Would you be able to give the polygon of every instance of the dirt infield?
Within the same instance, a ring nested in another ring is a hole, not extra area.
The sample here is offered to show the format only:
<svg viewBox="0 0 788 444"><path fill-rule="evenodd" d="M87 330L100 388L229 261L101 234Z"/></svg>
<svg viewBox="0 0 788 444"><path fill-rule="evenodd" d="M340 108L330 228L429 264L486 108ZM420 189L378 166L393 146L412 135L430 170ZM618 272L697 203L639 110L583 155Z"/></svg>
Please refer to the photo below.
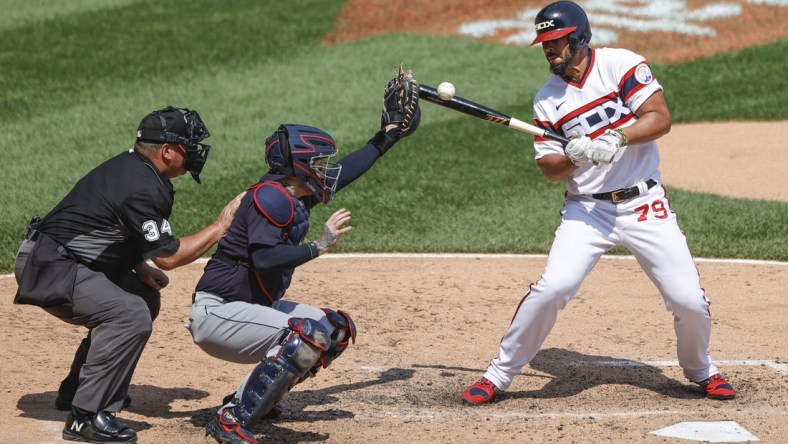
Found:
<svg viewBox="0 0 788 444"><path fill-rule="evenodd" d="M260 442L390 443L401 442L494 443L502 442L635 443L687 442L651 434L656 430L682 421L736 421L764 443L782 443L788 435L788 335L785 324L788 264L746 262L698 261L698 266L714 319L710 354L740 392L736 399L722 402L705 399L698 387L685 380L675 362L676 343L671 318L655 288L631 258L603 258L559 318L543 349L496 403L475 408L461 403L461 392L484 372L527 286L538 279L544 265L544 256L351 256L329 255L300 267L288 297L314 305L345 309L355 317L359 339L330 367L294 389L285 401L286 411L281 419L262 422L254 431ZM191 294L203 264L194 264L169 273L172 284L163 293L161 314L131 384L132 405L118 416L139 432L140 443L209 443L203 428L225 395L231 392L250 367L227 363L207 356L195 346L183 325L189 315ZM0 275L1 350L0 443L60 443L65 413L54 409L55 391L85 330L62 322L34 307L12 305L16 284L12 277ZM781 141L788 139L786 122L676 126L660 143L663 179L668 186L723 195L788 202L788 187L781 186L788 164ZM594 28L596 39L615 31L631 48L658 62L682 61L787 37L786 8L773 2L692 0L687 2L652 2L654 6L683 4L691 11L676 11L675 17L689 17L703 9L720 15L719 19L684 23L712 35L690 35L660 31L645 33L635 27ZM324 41L329 44L395 31L458 35L462 26L484 18L495 22L483 40L500 42L515 37L523 10L540 6L544 2L504 0L453 2L446 0L412 1L348 0L334 31ZM645 2L616 2L633 10ZM655 25L642 17L626 22Z"/></svg>
<svg viewBox="0 0 788 444"><path fill-rule="evenodd" d="M457 443L498 442L675 442L649 433L680 421L736 421L764 442L781 442L788 433L788 366L785 353L788 333L784 327L788 266L699 262L699 269L712 304L714 323L711 354L740 391L737 399L724 402L705 399L697 387L685 381L675 363L675 343L671 318L655 289L631 259L604 259L563 312L543 349L499 401L479 408L462 404L461 391L482 374L527 284L537 279L545 261L540 257L326 257L302 266L290 294L309 304L342 308L353 314L359 331L358 339L333 366L296 388L285 401L286 411L280 420L262 422L254 431L261 442L391 443L435 441ZM203 436L204 424L249 368L226 363L205 355L193 343L183 324L188 316L191 290L203 266L195 263L171 274L173 284L164 291L162 310L132 383L133 405L119 416L139 431L140 443L212 443ZM0 278L3 389L0 395L0 443L58 443L65 414L53 408L55 390L84 331L61 322L34 307L13 306L14 279Z"/></svg>
<svg viewBox="0 0 788 444"><path fill-rule="evenodd" d="M295 389L286 400L287 411L280 420L263 422L254 432L262 442L376 443L441 441L455 443L509 442L515 439L533 442L674 442L649 432L683 421L736 421L764 442L781 442L788 433L788 331L784 327L788 264L698 262L714 318L711 354L740 391L737 399L725 402L706 400L695 386L684 380L675 361L675 341L671 319L658 293L631 258L604 259L582 286L578 295L559 316L558 323L539 354L501 399L489 406L471 407L461 403L461 391L482 374L527 286L538 278L545 262L543 257L347 257L330 255L299 268L290 296L308 304L346 309L354 316L359 330L358 341L334 365ZM185 443L213 442L202 436L208 418L249 369L207 357L193 343L183 325L188 316L191 293L203 267L199 263L169 273L172 283L163 293L162 311L131 385L132 406L119 416L139 431L140 442ZM0 278L0 329L4 342L0 356L4 390L0 394L0 443L58 443L65 414L53 408L55 391L85 330L58 321L38 308L12 305L15 280L8 276ZM721 194L788 201L787 189L762 186L780 182L788 163L774 140L785 140L786 124L779 122L756 124L721 124L710 126L678 126L660 143L664 177L669 186ZM754 149L772 159L768 165L747 160ZM758 137L741 137L743 130ZM711 143L697 143L701 136Z"/></svg>

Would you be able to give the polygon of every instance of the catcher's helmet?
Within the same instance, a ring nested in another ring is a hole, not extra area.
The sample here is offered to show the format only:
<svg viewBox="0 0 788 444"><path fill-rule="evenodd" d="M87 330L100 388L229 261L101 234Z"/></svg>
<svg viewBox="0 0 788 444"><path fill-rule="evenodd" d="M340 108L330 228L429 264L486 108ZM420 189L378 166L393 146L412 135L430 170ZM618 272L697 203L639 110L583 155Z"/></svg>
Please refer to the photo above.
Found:
<svg viewBox="0 0 788 444"><path fill-rule="evenodd" d="M570 1L559 1L548 5L541 10L537 15L535 21L535 27L537 36L533 41L531 45L556 39L569 34L569 38L570 46L575 49L581 49L587 46L590 40L592 35L589 23L586 15L583 9L575 3Z"/></svg>
<svg viewBox="0 0 788 444"><path fill-rule="evenodd" d="M211 146L201 142L211 135L197 112L189 109L170 106L163 109L154 111L143 118L137 130L136 141L159 143L178 143L187 146L183 164L185 169L190 172L195 181L201 183L199 176L206 161Z"/></svg>
<svg viewBox="0 0 788 444"><path fill-rule="evenodd" d="M336 188L341 166L330 163L331 158L338 153L335 142L331 136L318 128L302 125L282 124L273 134L266 139L265 154L271 173L299 177L312 192L315 198L324 203L328 203L332 201Z"/></svg>

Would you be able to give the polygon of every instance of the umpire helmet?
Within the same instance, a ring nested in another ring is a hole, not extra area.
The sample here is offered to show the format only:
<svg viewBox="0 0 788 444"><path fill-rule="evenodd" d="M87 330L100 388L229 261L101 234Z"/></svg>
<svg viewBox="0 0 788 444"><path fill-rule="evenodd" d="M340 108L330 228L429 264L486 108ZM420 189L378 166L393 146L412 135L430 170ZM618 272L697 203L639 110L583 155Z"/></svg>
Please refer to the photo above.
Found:
<svg viewBox="0 0 788 444"><path fill-rule="evenodd" d="M178 108L169 106L164 109L153 111L142 120L137 130L136 140L161 144L166 143L176 143L183 144L186 148L183 165L186 170L190 172L196 182L201 183L199 176L207 160L208 153L211 146L201 142L211 135L197 112L186 108Z"/></svg>
<svg viewBox="0 0 788 444"><path fill-rule="evenodd" d="M571 47L577 50L587 47L592 35L589 23L586 14L582 8L574 2L568 1L558 1L544 7L537 15L535 21L535 27L537 36L533 41L531 45L560 38L568 34Z"/></svg>
<svg viewBox="0 0 788 444"><path fill-rule="evenodd" d="M336 155L338 151L334 140L329 134L317 128L303 125L282 124L273 134L266 139L265 156L271 173L297 177L302 180L320 202L329 204L333 199L341 167L330 162L332 157Z"/></svg>

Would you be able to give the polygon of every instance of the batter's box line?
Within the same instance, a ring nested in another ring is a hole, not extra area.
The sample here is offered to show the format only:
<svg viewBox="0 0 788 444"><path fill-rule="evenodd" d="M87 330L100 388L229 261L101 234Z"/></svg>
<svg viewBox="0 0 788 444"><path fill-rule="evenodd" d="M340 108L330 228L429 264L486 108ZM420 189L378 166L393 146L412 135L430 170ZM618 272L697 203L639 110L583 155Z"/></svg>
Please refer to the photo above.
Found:
<svg viewBox="0 0 788 444"><path fill-rule="evenodd" d="M615 360L590 360L572 361L568 365L576 367L587 366L629 367L644 367L648 366L655 367L679 367L678 361L640 361L621 359ZM788 375L788 363L783 362L776 360L723 360L719 361L713 361L715 365L724 366L758 366L769 367L775 370L782 375ZM378 372L386 370L383 366L367 365L361 365L360 369L367 372Z"/></svg>
<svg viewBox="0 0 788 444"><path fill-rule="evenodd" d="M596 361L574 361L569 364L573 366L598 366L621 367L640 367L644 366L661 367L675 367L679 366L678 361L645 361L623 360L600 360ZM763 366L772 368L782 375L788 375L788 363L775 360L724 360L720 361L714 361L714 365L725 366Z"/></svg>
<svg viewBox="0 0 788 444"><path fill-rule="evenodd" d="M408 258L418 259L419 258L442 259L546 259L547 254L509 254L505 253L499 254L469 253L329 253L318 258L319 259L348 259L371 258L387 259ZM788 262L762 260L746 259L710 258L693 258L695 262L702 263L722 263L755 265L788 266ZM630 255L603 255L601 260L636 260L634 256Z"/></svg>
<svg viewBox="0 0 788 444"><path fill-rule="evenodd" d="M630 419L664 416L693 416L699 412L695 409L687 410L652 410L617 412L556 412L530 413L510 410L506 411L493 411L475 412L480 417L498 419L561 419L584 420L597 420L609 418ZM362 412L356 413L356 417L386 418L395 418L405 420L439 420L443 419L456 420L458 409L453 409L437 411L428 409L416 409L407 410L368 412ZM729 408L714 408L714 414L732 416L744 414L749 415L788 416L788 411L774 408L750 408L733 407ZM462 411L467 412L468 407L463 407Z"/></svg>

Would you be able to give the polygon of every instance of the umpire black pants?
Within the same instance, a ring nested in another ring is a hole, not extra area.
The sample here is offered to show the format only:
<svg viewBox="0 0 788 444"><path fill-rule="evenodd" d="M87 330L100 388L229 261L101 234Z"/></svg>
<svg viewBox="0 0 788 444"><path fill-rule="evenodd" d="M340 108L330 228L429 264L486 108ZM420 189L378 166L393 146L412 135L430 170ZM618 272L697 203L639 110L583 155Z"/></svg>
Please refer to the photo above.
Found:
<svg viewBox="0 0 788 444"><path fill-rule="evenodd" d="M152 330L152 320L159 312L159 293L143 283L131 271L113 282L105 274L93 271L83 265L78 265L74 288L72 304L46 308L47 312L70 324L80 325L90 329L89 340L78 349L72 368L79 367L79 384L71 404L85 411L96 412L103 410L115 413L121 409L135 368ZM18 279L25 264L30 241L25 241L20 249L15 269ZM84 365L77 364L84 356Z"/></svg>
<svg viewBox="0 0 788 444"><path fill-rule="evenodd" d="M72 399L80 383L80 372L87 359L88 352L91 345L91 330L89 330L87 335L81 342L76 351L68 374L62 382L58 390L58 398L62 397L65 399ZM133 272L129 272L120 280L116 282L118 286L130 293L138 295L143 298L147 305L151 316L151 320L154 321L158 315L160 307L160 293L141 282Z"/></svg>

